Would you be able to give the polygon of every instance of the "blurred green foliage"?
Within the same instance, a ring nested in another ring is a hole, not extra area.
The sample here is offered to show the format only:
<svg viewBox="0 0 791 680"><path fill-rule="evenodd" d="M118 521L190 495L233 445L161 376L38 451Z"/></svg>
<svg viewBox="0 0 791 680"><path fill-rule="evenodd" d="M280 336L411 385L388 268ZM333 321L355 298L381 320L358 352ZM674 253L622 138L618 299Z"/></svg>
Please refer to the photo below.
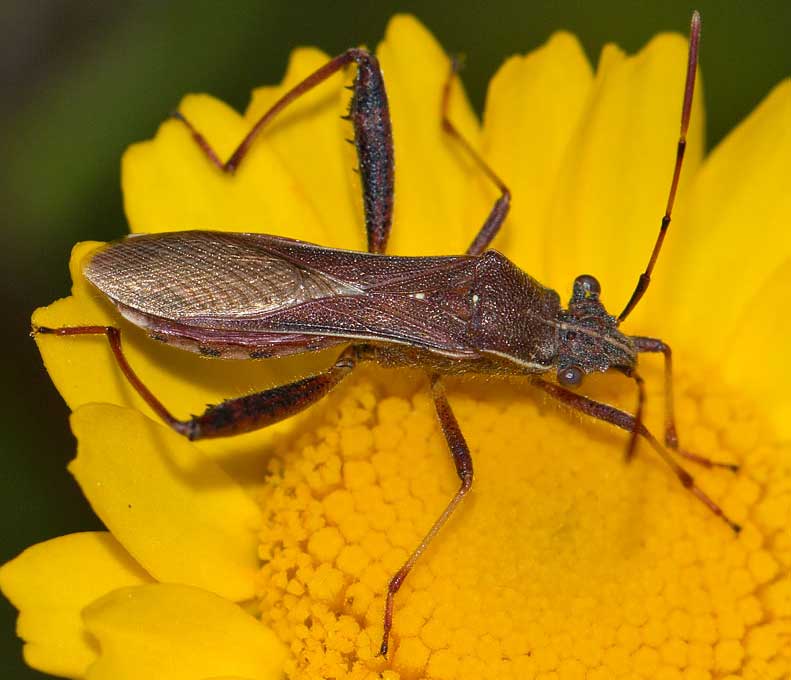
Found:
<svg viewBox="0 0 791 680"><path fill-rule="evenodd" d="M423 20L449 52L466 54L466 68L462 76L475 109L482 111L487 81L507 55L535 48L559 27L577 33L594 63L603 44L612 40L633 53L659 30L686 32L692 5L676 0L661 2L516 1L510 2L319 2L270 0L138 2L56 1L29 3L2 3L2 68L6 96L0 106L0 148L5 150L0 168L0 198L4 215L5 258L0 269L0 294L4 309L2 367L3 454L0 458L0 562L9 559L29 544L61 534L100 527L64 467L75 449L68 429L67 410L50 384L28 335L31 310L69 292L67 265L71 245L78 240L115 238L126 231L119 185L119 159L126 145L149 137L185 92L210 92L242 109L252 87L281 80L290 50L297 45L316 45L333 54L355 44L376 45L391 14L411 11ZM702 59L710 146L717 142L760 101L773 85L791 73L791 54L786 45L791 6L786 0L753 3L707 0L697 3L704 20ZM0 600L0 666L6 679L43 677L24 667L13 631L15 611Z"/></svg>

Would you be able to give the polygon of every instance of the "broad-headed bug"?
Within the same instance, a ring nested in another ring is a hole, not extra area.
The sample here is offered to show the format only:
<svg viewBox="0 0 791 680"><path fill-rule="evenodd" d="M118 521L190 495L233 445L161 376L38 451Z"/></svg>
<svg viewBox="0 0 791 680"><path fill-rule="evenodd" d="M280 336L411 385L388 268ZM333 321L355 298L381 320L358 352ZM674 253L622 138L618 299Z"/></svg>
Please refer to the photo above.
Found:
<svg viewBox="0 0 791 680"><path fill-rule="evenodd" d="M471 488L474 472L469 450L445 393L443 375L466 373L524 375L547 395L583 413L631 432L627 455L631 457L638 436L646 439L690 491L735 531L739 530L641 422L645 389L636 368L639 353L663 353L665 369L665 445L675 453L707 466L721 465L679 449L673 415L671 348L659 339L624 334L619 327L645 293L669 224L683 160L694 88L701 20L697 11L692 15L688 65L675 164L664 216L653 251L628 303L617 317L608 314L600 299L600 285L592 275L577 276L567 308L562 308L558 293L541 285L498 252L487 248L507 217L511 196L507 186L447 118L449 92L456 69L454 63L442 93L441 125L501 192L465 255L434 257L400 257L384 255L392 218L394 174L393 149L387 95L376 57L363 49L351 49L336 57L288 92L261 117L225 163L196 128L179 113L173 114L187 127L209 161L223 172L233 174L267 123L294 100L346 66L357 65L350 111L362 183L368 253L339 250L268 235L203 231L151 234L121 240L95 251L84 263L84 275L116 305L122 316L164 342L211 357L261 359L344 345L338 359L328 370L279 387L226 401L186 420L177 420L142 382L124 357L119 329L108 325L34 329L57 335L105 334L123 374L152 409L173 429L192 440L233 435L260 428L302 411L338 385L360 362L373 361L388 367L421 366L428 372L434 405L461 483L441 515L388 584L380 654L387 654L395 594L424 550ZM635 380L639 403L633 415L573 392L587 374L614 369ZM553 370L556 382L540 378Z"/></svg>

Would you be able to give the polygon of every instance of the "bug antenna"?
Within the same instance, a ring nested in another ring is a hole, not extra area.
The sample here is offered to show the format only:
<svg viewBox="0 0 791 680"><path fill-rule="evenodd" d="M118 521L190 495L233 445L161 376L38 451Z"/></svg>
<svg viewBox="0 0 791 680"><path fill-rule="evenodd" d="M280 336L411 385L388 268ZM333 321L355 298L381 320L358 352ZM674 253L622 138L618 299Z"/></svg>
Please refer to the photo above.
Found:
<svg viewBox="0 0 791 680"><path fill-rule="evenodd" d="M651 275L663 243L670 222L686 146L686 139L691 113L698 59L698 52L701 28L701 18L699 13L696 9L692 15L690 30L688 62L681 117L681 123L674 170L665 212L661 222L659 233L645 271L640 276L637 284L627 304L618 317L618 324L626 318L643 296L651 280Z"/></svg>

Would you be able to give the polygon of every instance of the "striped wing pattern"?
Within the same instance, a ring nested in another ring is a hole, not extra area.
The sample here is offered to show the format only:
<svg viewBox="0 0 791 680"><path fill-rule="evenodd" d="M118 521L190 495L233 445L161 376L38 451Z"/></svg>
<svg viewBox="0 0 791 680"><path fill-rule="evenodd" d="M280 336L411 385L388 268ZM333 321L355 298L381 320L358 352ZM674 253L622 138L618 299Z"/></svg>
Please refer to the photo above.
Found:
<svg viewBox="0 0 791 680"><path fill-rule="evenodd" d="M165 328L170 332L214 343L225 341L255 347L280 336L312 335L388 341L463 353L470 350L466 338L466 307L474 271L475 257L397 257L325 248L298 241L265 235L201 231L189 231L133 236L101 248L84 265L85 276L131 318L150 329Z"/></svg>

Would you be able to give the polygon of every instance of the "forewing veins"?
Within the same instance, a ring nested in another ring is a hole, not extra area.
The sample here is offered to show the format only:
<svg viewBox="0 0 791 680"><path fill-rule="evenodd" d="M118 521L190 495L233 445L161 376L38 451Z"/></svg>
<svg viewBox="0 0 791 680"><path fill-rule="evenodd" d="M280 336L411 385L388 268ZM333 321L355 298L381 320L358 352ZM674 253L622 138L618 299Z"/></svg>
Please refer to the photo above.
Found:
<svg viewBox="0 0 791 680"><path fill-rule="evenodd" d="M466 339L466 320L474 267L474 257L396 257L324 248L293 240L265 235L198 231L133 236L97 251L84 265L86 277L116 303L126 316L147 329L199 340L259 347L279 334L378 339L461 353L470 351Z"/></svg>

